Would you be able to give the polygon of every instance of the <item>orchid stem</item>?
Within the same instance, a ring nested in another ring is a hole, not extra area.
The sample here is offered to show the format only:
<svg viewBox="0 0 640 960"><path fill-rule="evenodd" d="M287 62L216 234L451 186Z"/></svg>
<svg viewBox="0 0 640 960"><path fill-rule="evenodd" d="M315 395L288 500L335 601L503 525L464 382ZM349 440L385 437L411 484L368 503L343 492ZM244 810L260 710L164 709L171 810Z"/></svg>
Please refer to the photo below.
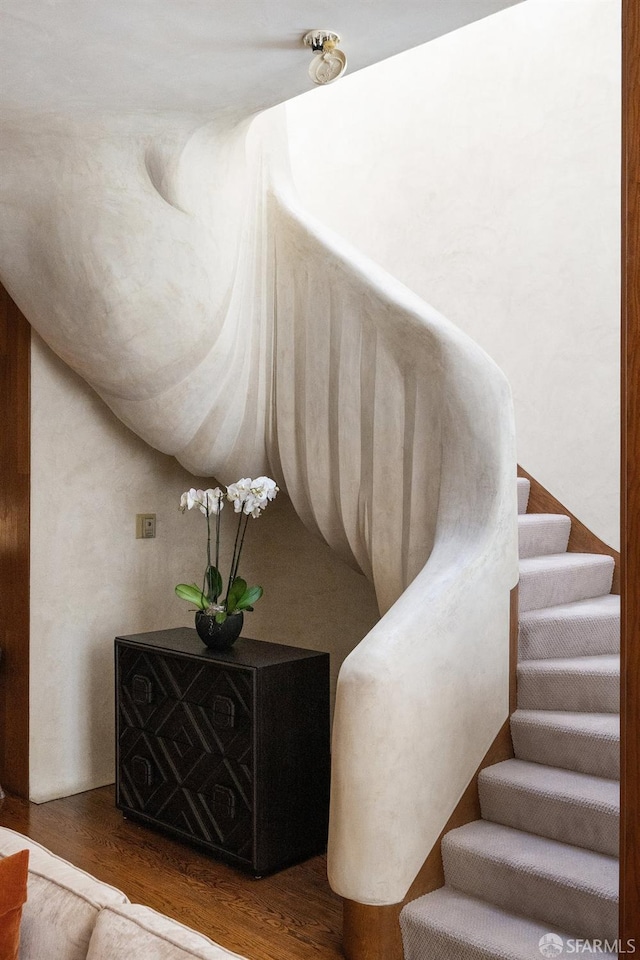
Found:
<svg viewBox="0 0 640 960"><path fill-rule="evenodd" d="M207 504L206 509L207 531L207 565L205 570L202 593L206 595L208 601L209 599L209 592L210 582L209 573L211 565L211 542L210 519L208 504Z"/></svg>
<svg viewBox="0 0 640 960"><path fill-rule="evenodd" d="M221 505L222 497L218 495L218 508L216 516L216 550L215 557L216 579L216 588L214 602L217 602L218 598L217 586L219 575L219 552L220 530L220 523Z"/></svg>
<svg viewBox="0 0 640 960"><path fill-rule="evenodd" d="M225 607L228 600L229 593L234 579L234 569L236 565L236 554L242 521L243 514L240 511L238 525L236 532L232 557L230 572L225 601Z"/></svg>
<svg viewBox="0 0 640 960"><path fill-rule="evenodd" d="M245 519L245 523L240 544L238 551L235 568L233 572L233 580L237 577L242 550L245 536L249 519L249 515L246 515Z"/></svg>

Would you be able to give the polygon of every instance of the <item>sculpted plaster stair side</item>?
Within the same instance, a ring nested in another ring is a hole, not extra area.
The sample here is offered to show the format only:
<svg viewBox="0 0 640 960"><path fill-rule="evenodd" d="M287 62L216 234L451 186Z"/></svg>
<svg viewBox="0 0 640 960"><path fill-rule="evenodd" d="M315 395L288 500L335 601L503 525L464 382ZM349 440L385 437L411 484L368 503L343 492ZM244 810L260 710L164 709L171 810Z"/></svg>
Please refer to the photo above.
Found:
<svg viewBox="0 0 640 960"><path fill-rule="evenodd" d="M333 739L329 874L333 888L345 898L367 904L391 904L401 900L507 715L509 595L516 573L516 500L513 482L514 438L509 390L504 377L484 353L437 313L298 208L285 182L275 179L270 210L275 241L275 360L272 463L284 479L298 513L344 556L372 575L383 617L344 662L338 681Z"/></svg>
<svg viewBox="0 0 640 960"><path fill-rule="evenodd" d="M174 455L192 472L230 482L251 462L255 476L266 472L265 427L270 375L270 312L265 308L264 236L261 166L247 143L248 123L204 123L202 119L173 117L170 123L151 117L77 125L55 115L3 128L3 161L7 168L2 197L11 199L10 209L39 210L39 218L5 216L0 233L3 283L47 344L94 388L118 417L140 437L162 452Z"/></svg>
<svg viewBox="0 0 640 960"><path fill-rule="evenodd" d="M57 117L44 119L38 142L47 146L45 181L34 188L37 152L21 128L6 148L27 155L25 177L14 176L15 203L26 202L28 190L37 189L43 221L19 220L3 276L9 289L49 345L88 381L131 430L196 473L229 482L239 475L269 473L286 489L300 518L339 554L373 580L383 618L344 663L338 684L334 729L329 871L336 892L361 903L386 904L400 901L508 713L509 592L517 578L514 424L509 387L496 365L454 325L297 207L281 157L286 142L281 111L269 112L248 126L179 122L166 131L151 117L143 134L122 128L118 137L98 125L79 130ZM28 263L17 251L31 249ZM54 269L50 251L60 252Z"/></svg>

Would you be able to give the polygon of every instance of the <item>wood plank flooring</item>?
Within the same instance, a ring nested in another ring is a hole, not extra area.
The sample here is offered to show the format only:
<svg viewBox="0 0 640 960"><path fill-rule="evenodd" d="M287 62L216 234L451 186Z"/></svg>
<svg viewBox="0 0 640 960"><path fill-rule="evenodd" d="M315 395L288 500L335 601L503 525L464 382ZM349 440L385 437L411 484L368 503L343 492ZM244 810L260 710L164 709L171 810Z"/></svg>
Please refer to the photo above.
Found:
<svg viewBox="0 0 640 960"><path fill-rule="evenodd" d="M0 824L23 833L78 866L122 890L132 902L146 904L202 932L226 948L254 960L341 960L342 901L330 890L326 877L326 857L318 857L269 877L257 881L191 847L124 818L114 805L114 790L112 786L38 805L8 795L0 804Z"/></svg>

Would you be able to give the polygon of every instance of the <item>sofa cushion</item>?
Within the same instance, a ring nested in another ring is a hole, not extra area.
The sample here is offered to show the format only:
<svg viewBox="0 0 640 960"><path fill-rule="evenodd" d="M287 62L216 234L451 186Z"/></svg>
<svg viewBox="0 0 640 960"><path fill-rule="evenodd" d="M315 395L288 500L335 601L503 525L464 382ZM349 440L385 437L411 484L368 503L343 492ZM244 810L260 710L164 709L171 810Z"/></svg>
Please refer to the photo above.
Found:
<svg viewBox="0 0 640 960"><path fill-rule="evenodd" d="M231 952L216 944L212 940L173 920L147 907L135 904L122 905L104 909L98 918L91 940L87 960L128 960L132 957L140 957L146 960L238 960L239 955Z"/></svg>
<svg viewBox="0 0 640 960"><path fill-rule="evenodd" d="M29 851L25 849L0 860L0 960L17 960L20 937L20 926L22 909L27 897L27 887Z"/></svg>
<svg viewBox="0 0 640 960"><path fill-rule="evenodd" d="M21 927L20 960L85 960L92 931L101 908L110 905L128 903L124 894L63 860L33 841L6 828L0 827L0 857L5 857L23 849L29 849L29 866L28 899L23 910Z"/></svg>

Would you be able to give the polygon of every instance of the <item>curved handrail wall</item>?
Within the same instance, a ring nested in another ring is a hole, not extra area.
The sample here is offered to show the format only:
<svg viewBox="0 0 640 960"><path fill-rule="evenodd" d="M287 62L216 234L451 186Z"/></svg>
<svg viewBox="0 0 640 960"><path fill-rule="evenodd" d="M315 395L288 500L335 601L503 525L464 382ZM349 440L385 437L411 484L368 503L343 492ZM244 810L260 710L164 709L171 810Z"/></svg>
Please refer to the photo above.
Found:
<svg viewBox="0 0 640 960"><path fill-rule="evenodd" d="M508 713L509 592L517 581L514 427L509 388L502 373L474 343L423 302L301 211L285 191L274 191L271 210L275 249L275 344L273 413L277 431L272 450L298 514L340 553L373 578L383 618L345 660L339 676L334 724L329 873L332 888L344 897L366 904L392 904L401 901Z"/></svg>

